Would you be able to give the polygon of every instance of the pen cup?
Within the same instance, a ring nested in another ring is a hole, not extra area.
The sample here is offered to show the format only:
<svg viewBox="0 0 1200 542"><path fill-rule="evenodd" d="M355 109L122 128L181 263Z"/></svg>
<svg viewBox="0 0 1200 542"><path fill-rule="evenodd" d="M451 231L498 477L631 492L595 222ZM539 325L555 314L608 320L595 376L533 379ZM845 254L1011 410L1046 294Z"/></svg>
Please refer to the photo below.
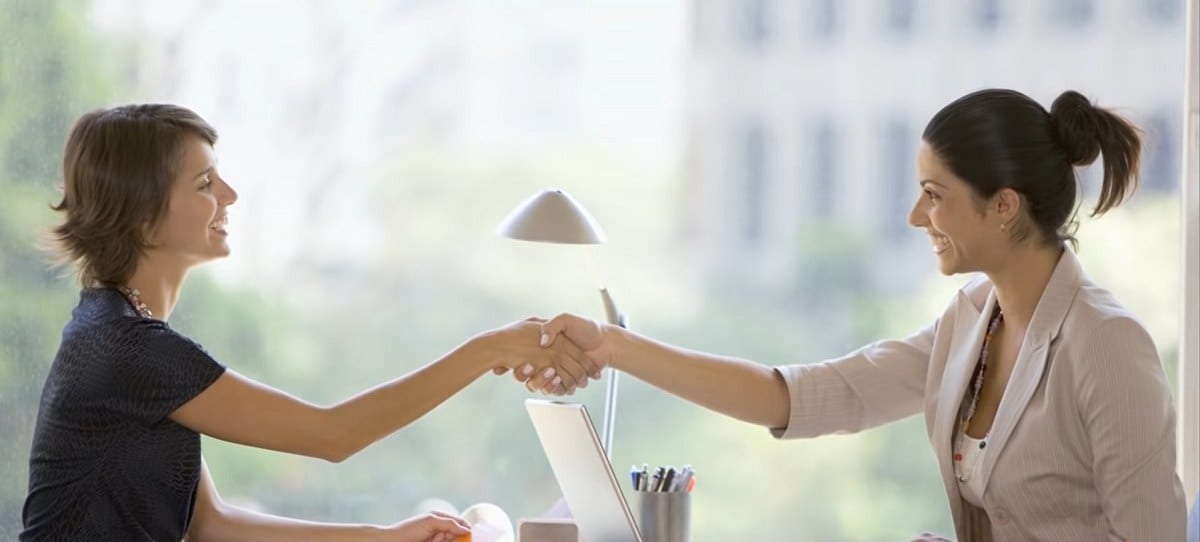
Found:
<svg viewBox="0 0 1200 542"><path fill-rule="evenodd" d="M690 517L691 495L688 491L665 492L655 492L639 491L639 526L643 542L690 542Z"/></svg>

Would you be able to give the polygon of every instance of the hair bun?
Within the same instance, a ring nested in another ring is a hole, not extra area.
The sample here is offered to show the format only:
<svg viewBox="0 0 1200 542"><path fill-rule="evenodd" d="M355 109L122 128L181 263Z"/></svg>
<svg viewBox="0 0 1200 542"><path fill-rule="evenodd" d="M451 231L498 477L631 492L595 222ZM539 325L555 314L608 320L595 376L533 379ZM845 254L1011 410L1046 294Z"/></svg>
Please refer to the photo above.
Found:
<svg viewBox="0 0 1200 542"><path fill-rule="evenodd" d="M1101 151L1100 138L1101 123L1096 110L1092 103L1084 95L1072 90L1068 90L1059 95L1052 104L1050 112L1051 120L1061 145L1065 151L1068 159L1072 165L1079 166L1089 165L1097 158Z"/></svg>

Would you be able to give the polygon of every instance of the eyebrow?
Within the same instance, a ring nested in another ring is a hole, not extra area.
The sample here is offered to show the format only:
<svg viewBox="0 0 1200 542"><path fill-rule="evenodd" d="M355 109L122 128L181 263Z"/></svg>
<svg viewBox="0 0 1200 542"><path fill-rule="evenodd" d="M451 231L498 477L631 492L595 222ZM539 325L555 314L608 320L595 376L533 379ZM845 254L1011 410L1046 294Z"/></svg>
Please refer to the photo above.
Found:
<svg viewBox="0 0 1200 542"><path fill-rule="evenodd" d="M923 187L927 184L931 184L940 188L945 188L944 186L932 180L928 179L924 179L924 180L919 181L919 186Z"/></svg>
<svg viewBox="0 0 1200 542"><path fill-rule="evenodd" d="M193 176L193 179L197 179L202 176L212 173L215 169L214 166L210 166Z"/></svg>

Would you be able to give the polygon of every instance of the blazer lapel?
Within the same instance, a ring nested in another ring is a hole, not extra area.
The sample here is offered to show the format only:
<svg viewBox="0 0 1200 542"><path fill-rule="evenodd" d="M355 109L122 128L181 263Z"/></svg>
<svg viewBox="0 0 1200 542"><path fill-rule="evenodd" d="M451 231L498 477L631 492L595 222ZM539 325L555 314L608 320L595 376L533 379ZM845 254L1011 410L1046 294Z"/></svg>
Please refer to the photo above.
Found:
<svg viewBox="0 0 1200 542"><path fill-rule="evenodd" d="M995 416L988 441L988 451L984 454L981 470L985 492L997 460L1029 402L1041 382L1049 353L1049 345L1057 335L1082 281L1081 267L1075 255L1068 249L1064 249L1059 261L1040 298L1021 346L1012 372Z"/></svg>
<svg viewBox="0 0 1200 542"><path fill-rule="evenodd" d="M943 371L944 376L938 394L932 441L956 524L962 516L960 497L952 459L952 435L958 420L960 406L976 362L989 320L981 315L990 314L995 302L994 292L989 294L982 310L961 290L958 295L953 328L954 332Z"/></svg>

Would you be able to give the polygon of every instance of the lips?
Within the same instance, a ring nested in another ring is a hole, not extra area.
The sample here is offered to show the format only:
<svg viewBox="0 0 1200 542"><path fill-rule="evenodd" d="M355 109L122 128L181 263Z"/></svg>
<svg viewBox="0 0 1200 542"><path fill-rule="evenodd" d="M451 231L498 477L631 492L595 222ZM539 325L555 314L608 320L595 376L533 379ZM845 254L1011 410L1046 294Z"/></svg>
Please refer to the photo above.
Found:
<svg viewBox="0 0 1200 542"><path fill-rule="evenodd" d="M225 228L228 224L228 215L222 215L221 217L209 224L209 229L223 234L227 233Z"/></svg>
<svg viewBox="0 0 1200 542"><path fill-rule="evenodd" d="M932 242L932 248L935 254L940 254L949 249L950 245L949 239L942 235L930 233L929 235Z"/></svg>

